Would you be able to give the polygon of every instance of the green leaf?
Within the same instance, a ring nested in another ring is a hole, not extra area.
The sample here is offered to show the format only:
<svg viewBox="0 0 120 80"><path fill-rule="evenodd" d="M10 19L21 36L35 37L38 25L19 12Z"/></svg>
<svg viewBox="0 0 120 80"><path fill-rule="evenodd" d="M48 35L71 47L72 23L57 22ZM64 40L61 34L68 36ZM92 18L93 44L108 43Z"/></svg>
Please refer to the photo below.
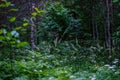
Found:
<svg viewBox="0 0 120 80"><path fill-rule="evenodd" d="M12 35L9 31L7 34L7 38L8 37L12 38Z"/></svg>
<svg viewBox="0 0 120 80"><path fill-rule="evenodd" d="M5 37L4 36L0 36L0 41L6 40L5 39Z"/></svg>
<svg viewBox="0 0 120 80"><path fill-rule="evenodd" d="M13 8L9 10L14 11L15 11L15 12L19 10L20 9L14 8Z"/></svg>
<svg viewBox="0 0 120 80"><path fill-rule="evenodd" d="M120 0L113 0L113 3L115 3L119 1Z"/></svg>
<svg viewBox="0 0 120 80"><path fill-rule="evenodd" d="M24 27L29 25L28 24L26 21L24 24L23 22L23 25Z"/></svg>
<svg viewBox="0 0 120 80"><path fill-rule="evenodd" d="M0 7L9 7L11 4L11 2L7 2L3 4L0 4Z"/></svg>
<svg viewBox="0 0 120 80"><path fill-rule="evenodd" d="M1 30L0 28L0 34L4 33L3 32L2 28Z"/></svg>
<svg viewBox="0 0 120 80"><path fill-rule="evenodd" d="M34 12L32 14L33 17L37 16L37 14L38 13Z"/></svg>
<svg viewBox="0 0 120 80"><path fill-rule="evenodd" d="M26 42L21 42L17 44L18 49L19 48L27 45L29 44Z"/></svg>
<svg viewBox="0 0 120 80"><path fill-rule="evenodd" d="M45 10L40 10L37 12L41 13L45 12Z"/></svg>
<svg viewBox="0 0 120 80"><path fill-rule="evenodd" d="M5 7L5 4L0 4L0 7Z"/></svg>
<svg viewBox="0 0 120 80"><path fill-rule="evenodd" d="M16 19L16 17L10 17L9 21L12 22L14 22Z"/></svg>
<svg viewBox="0 0 120 80"><path fill-rule="evenodd" d="M8 42L12 45L13 45L17 42L13 41Z"/></svg>
<svg viewBox="0 0 120 80"><path fill-rule="evenodd" d="M37 7L33 8L37 11L39 11L39 9Z"/></svg>
<svg viewBox="0 0 120 80"><path fill-rule="evenodd" d="M6 5L7 7L11 5L11 2L6 2Z"/></svg>
<svg viewBox="0 0 120 80"><path fill-rule="evenodd" d="M16 27L15 30L19 30L23 28L20 26L18 27Z"/></svg>

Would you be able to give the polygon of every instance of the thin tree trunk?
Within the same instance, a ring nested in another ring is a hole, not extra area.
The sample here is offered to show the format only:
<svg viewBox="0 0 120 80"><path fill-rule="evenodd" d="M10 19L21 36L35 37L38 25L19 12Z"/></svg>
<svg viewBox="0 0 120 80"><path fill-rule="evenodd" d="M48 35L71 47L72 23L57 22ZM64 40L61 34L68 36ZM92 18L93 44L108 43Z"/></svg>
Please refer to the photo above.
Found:
<svg viewBox="0 0 120 80"><path fill-rule="evenodd" d="M111 38L110 25L111 27L110 22L110 7L109 0L106 0L106 7L107 11L106 20L106 26L107 36L107 40L109 53L109 58L111 58L112 57L111 52L112 49L111 44Z"/></svg>
<svg viewBox="0 0 120 80"><path fill-rule="evenodd" d="M32 26L31 27L31 36L30 34L31 42L31 46L33 50L36 48L35 45L35 36L34 38L35 33L34 35L35 29L35 25L33 20L31 16L30 21ZM30 1L29 3L31 7L30 10L31 14L33 12L35 7L35 3L31 0Z"/></svg>
<svg viewBox="0 0 120 80"><path fill-rule="evenodd" d="M34 38L35 32L35 27L34 29L35 25L34 22L31 17L31 25L32 23L31 30L31 44L33 51L36 47L35 46L35 36Z"/></svg>
<svg viewBox="0 0 120 80"><path fill-rule="evenodd" d="M96 37L95 36L95 22L94 15L95 17L94 12L94 5L92 8L92 23L93 35L93 39L94 41Z"/></svg>
<svg viewBox="0 0 120 80"><path fill-rule="evenodd" d="M95 23L96 33L96 40L99 40L99 35L97 22Z"/></svg>
<svg viewBox="0 0 120 80"><path fill-rule="evenodd" d="M98 27L96 19L97 13L96 15L96 10L95 5L96 1L92 1L91 4L92 2L92 22L93 34L93 39L95 40L99 40L99 36Z"/></svg>

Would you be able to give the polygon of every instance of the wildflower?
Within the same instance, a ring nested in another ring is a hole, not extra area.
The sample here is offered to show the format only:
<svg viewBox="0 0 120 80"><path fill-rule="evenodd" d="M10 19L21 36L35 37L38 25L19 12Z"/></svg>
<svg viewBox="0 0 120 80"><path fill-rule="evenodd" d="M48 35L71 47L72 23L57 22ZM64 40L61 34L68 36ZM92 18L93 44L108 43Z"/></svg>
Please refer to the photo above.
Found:
<svg viewBox="0 0 120 80"><path fill-rule="evenodd" d="M118 60L116 60L113 62L114 64L118 63Z"/></svg>
<svg viewBox="0 0 120 80"><path fill-rule="evenodd" d="M96 78L94 77L92 78L90 79L92 80L96 80Z"/></svg>
<svg viewBox="0 0 120 80"><path fill-rule="evenodd" d="M22 59L21 62L25 62L25 59Z"/></svg>
<svg viewBox="0 0 120 80"><path fill-rule="evenodd" d="M54 77L51 77L47 80L54 80Z"/></svg>
<svg viewBox="0 0 120 80"><path fill-rule="evenodd" d="M74 78L76 77L72 75L68 78Z"/></svg>
<svg viewBox="0 0 120 80"><path fill-rule="evenodd" d="M19 37L19 33L16 31L11 31L11 34L15 37Z"/></svg>
<svg viewBox="0 0 120 80"><path fill-rule="evenodd" d="M108 68L110 69L114 69L114 66L109 66Z"/></svg>
<svg viewBox="0 0 120 80"><path fill-rule="evenodd" d="M33 70L36 72L38 70Z"/></svg>
<svg viewBox="0 0 120 80"><path fill-rule="evenodd" d="M107 67L110 67L110 65L108 64L104 65Z"/></svg>

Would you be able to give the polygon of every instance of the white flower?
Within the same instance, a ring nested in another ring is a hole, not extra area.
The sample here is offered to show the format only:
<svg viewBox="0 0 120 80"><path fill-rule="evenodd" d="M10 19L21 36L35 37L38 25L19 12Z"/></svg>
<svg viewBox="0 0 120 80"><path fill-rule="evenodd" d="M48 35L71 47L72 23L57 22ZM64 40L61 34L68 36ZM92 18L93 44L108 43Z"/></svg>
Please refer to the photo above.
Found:
<svg viewBox="0 0 120 80"><path fill-rule="evenodd" d="M59 61L62 63L64 61Z"/></svg>
<svg viewBox="0 0 120 80"><path fill-rule="evenodd" d="M119 62L117 61L112 62L115 64Z"/></svg>
<svg viewBox="0 0 120 80"><path fill-rule="evenodd" d="M11 31L12 36L17 37L19 37L19 33L16 31Z"/></svg>
<svg viewBox="0 0 120 80"><path fill-rule="evenodd" d="M36 72L38 70L33 70Z"/></svg>
<svg viewBox="0 0 120 80"><path fill-rule="evenodd" d="M74 77L76 76L72 75L68 78L76 78Z"/></svg>
<svg viewBox="0 0 120 80"><path fill-rule="evenodd" d="M112 71L115 71L115 69L112 69Z"/></svg>
<svg viewBox="0 0 120 80"><path fill-rule="evenodd" d="M96 78L94 77L92 78L90 79L92 80L96 80Z"/></svg>
<svg viewBox="0 0 120 80"><path fill-rule="evenodd" d="M113 60L118 61L120 59L115 59Z"/></svg>
<svg viewBox="0 0 120 80"><path fill-rule="evenodd" d="M54 80L54 77L51 77L47 80Z"/></svg>
<svg viewBox="0 0 120 80"><path fill-rule="evenodd" d="M114 69L116 67L112 66L107 67L110 69Z"/></svg>
<svg viewBox="0 0 120 80"><path fill-rule="evenodd" d="M118 63L118 59L116 59L112 62L115 64Z"/></svg>
<svg viewBox="0 0 120 80"><path fill-rule="evenodd" d="M108 64L104 65L107 67L110 67L110 65Z"/></svg>
<svg viewBox="0 0 120 80"><path fill-rule="evenodd" d="M42 70L38 70L41 72L42 72Z"/></svg>

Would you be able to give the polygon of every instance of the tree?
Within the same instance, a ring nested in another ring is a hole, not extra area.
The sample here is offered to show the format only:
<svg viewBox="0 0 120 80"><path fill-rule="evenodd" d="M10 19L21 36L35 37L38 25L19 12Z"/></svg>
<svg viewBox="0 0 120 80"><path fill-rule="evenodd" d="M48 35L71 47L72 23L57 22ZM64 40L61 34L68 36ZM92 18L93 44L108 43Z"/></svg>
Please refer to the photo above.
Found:
<svg viewBox="0 0 120 80"><path fill-rule="evenodd" d="M111 6L110 7L112 0L106 0L106 13L107 11L106 16L106 25L105 29L106 33L106 40L107 38L106 42L107 40L107 45L109 52L109 58L110 58L113 56L111 55L112 51L111 53L112 49L111 38L111 23L110 19L112 18L110 18L111 12L110 10Z"/></svg>

